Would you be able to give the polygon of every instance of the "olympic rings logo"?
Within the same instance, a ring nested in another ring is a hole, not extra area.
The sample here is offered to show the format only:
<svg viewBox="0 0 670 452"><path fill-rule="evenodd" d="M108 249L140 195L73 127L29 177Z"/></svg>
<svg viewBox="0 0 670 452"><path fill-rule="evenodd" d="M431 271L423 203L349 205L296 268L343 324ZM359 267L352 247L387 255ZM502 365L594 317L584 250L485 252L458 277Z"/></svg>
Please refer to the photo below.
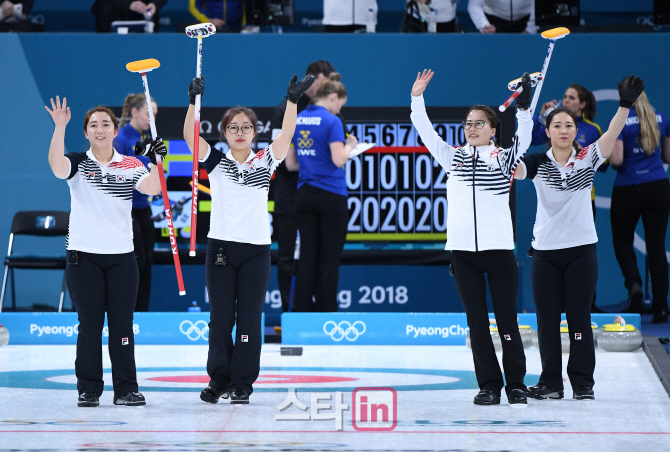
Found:
<svg viewBox="0 0 670 452"><path fill-rule="evenodd" d="M180 325L180 331L188 337L192 341L196 341L201 338L208 341L209 329L207 322L203 320L199 320L194 323L188 320L183 320ZM186 331L183 327L187 326Z"/></svg>
<svg viewBox="0 0 670 452"><path fill-rule="evenodd" d="M331 337L334 341L338 342L345 338L349 341L354 341L366 331L366 327L365 323L361 321L357 321L352 324L347 321L342 321L338 324L332 320L326 322L323 327L324 333Z"/></svg>

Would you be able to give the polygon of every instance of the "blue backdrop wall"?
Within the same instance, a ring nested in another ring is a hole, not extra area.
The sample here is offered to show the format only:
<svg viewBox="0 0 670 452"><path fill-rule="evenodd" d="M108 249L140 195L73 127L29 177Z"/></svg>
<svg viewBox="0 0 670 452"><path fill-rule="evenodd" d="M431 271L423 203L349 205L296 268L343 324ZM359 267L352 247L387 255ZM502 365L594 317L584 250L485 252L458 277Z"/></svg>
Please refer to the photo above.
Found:
<svg viewBox="0 0 670 452"><path fill-rule="evenodd" d="M488 36L476 34L454 35L396 35L261 34L257 35L218 35L205 40L203 53L207 90L203 103L208 106L275 106L283 96L292 73L302 74L310 61L328 58L342 75L349 93L348 106L408 106L410 90L417 71L427 67L437 72L426 94L426 104L437 106L470 105L474 103L499 104L508 94L505 84L525 71L540 71L548 43L538 35ZM69 196L66 183L53 177L46 158L54 125L43 107L56 94L67 97L73 113L66 140L67 151L84 150L85 143L81 128L85 110L97 104L120 105L128 93L142 91L141 78L125 69L126 62L152 57L161 61L161 68L149 74L151 92L159 104L158 130L160 126L160 106L187 106L187 86L195 71L195 43L183 35L164 33L154 35L112 35L70 34L0 35L0 86L4 87L0 115L0 191L4 203L0 213L0 238L8 237L12 216L16 210L50 208L69 210ZM670 111L670 94L663 65L670 46L669 34L575 34L557 43L540 102L561 97L567 85L577 82L591 89L600 98L596 120L605 130L618 102L607 100L621 77L634 73L643 77L650 100L660 111ZM595 176L599 207L596 222L600 238L598 249L600 276L597 290L599 303L610 304L622 301L626 295L612 249L608 204L615 172L611 171ZM524 266L524 306L532 306L529 278L530 260L524 256L530 241L535 211L535 194L531 183L518 183L518 259ZM56 298L60 279L27 274L22 287L35 292L37 297ZM24 246L49 250L42 242L27 241Z"/></svg>

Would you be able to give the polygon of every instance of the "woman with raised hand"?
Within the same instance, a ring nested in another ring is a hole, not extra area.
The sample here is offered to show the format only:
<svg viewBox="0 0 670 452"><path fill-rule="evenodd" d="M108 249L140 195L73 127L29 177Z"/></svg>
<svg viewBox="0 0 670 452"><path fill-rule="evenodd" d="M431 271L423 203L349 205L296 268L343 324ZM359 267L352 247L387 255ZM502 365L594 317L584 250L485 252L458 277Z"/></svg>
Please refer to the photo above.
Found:
<svg viewBox="0 0 670 452"><path fill-rule="evenodd" d="M642 282L633 245L636 226L641 217L644 226L646 250L648 256L653 296L653 308L652 323L668 323L668 266L665 244L666 234L670 212L670 185L663 163L670 163L670 123L665 114L653 109L644 90L631 107L625 124L613 148L610 161L617 172L611 199L611 214L612 236L616 257L625 279L625 286L629 292L627 312L641 313Z"/></svg>
<svg viewBox="0 0 670 452"><path fill-rule="evenodd" d="M66 179L70 188L71 206L68 235L66 239L67 258L66 277L73 304L78 314L79 328L75 366L80 407L97 407L104 388L102 354L102 333L106 312L109 330L108 348L111 361L114 392L113 403L117 405L137 406L146 404L144 397L138 390L134 352L133 315L138 289L138 269L134 251L131 211L133 188L149 196L160 193L160 183L156 164L156 154L165 156L167 151L160 137L146 145L138 147L137 151L149 156L154 164L150 171L135 157L121 155L113 147L113 141L118 133L118 123L114 114L109 108L101 106L92 108L85 115L83 130L91 148L85 153L64 153L65 129L72 115L64 97L62 105L58 96L55 101L51 100L51 109L45 107L54 121L55 129L49 151L49 164L56 178Z"/></svg>
<svg viewBox="0 0 670 452"><path fill-rule="evenodd" d="M247 404L260 370L260 358L262 342L261 321L263 306L270 276L270 248L271 240L267 206L267 197L271 176L288 152L296 125L298 100L314 81L314 76L308 76L297 82L295 74L289 83L286 97L288 101L281 132L269 146L257 152L252 151L257 133L257 118L252 109L239 106L226 110L221 122L221 139L228 143L229 151L225 153L211 146L200 136L198 159L209 175L212 203L212 207L205 266L206 283L210 301L209 346L207 368L211 383L201 392L200 399L209 403L217 403L220 398L230 398L232 404ZM183 128L184 137L190 149L194 149L194 135L195 97L204 93L204 80L195 77L189 87L190 104ZM232 330L236 325L236 337L233 345Z"/></svg>
<svg viewBox="0 0 670 452"><path fill-rule="evenodd" d="M563 399L562 357L560 335L561 308L564 301L570 337L570 354L567 369L575 400L594 400L594 380L595 358L590 317L590 310L598 275L596 249L597 235L591 211L590 193L595 171L610 155L617 139L625 124L630 108L643 90L643 83L640 78L631 76L625 83L619 83L620 107L611 121L608 130L594 143L582 149L575 141L577 130L577 119L572 111L565 108L557 108L548 115L546 133L551 142L551 148L545 153L535 153L524 156L515 177L519 179L528 178L533 180L538 198L536 219L533 231L533 258L531 272L533 297L536 308L542 371L538 384L529 388L529 396L538 399Z"/></svg>
<svg viewBox="0 0 670 452"><path fill-rule="evenodd" d="M527 404L525 380L526 366L525 356L517 322L516 304L518 273L514 247L512 220L509 205L509 193L513 175L521 158L530 144L533 124L529 110L532 94L531 82L527 72L522 78L523 91L516 100L518 129L511 148L501 148L494 140L498 119L496 114L490 107L479 105L472 106L463 123L467 144L459 148L446 144L433 129L425 109L423 94L434 73L430 70L425 70L417 76L412 89L411 119L427 148L449 176L447 183L447 238L446 249L452 251L452 266L457 290L466 312L470 333L476 375L480 390L473 402L479 405L499 404L502 389L507 381L506 392L509 404ZM488 279L496 320L502 341L505 381L500 369L489 330L489 320L486 302L486 275Z"/></svg>

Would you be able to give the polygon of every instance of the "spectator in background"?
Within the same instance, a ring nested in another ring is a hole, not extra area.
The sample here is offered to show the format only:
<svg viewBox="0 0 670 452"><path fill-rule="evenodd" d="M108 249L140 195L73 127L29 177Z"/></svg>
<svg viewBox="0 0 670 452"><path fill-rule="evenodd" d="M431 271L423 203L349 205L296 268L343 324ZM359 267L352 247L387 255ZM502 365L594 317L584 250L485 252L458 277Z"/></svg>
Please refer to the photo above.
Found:
<svg viewBox="0 0 670 452"><path fill-rule="evenodd" d="M436 23L436 33L448 33L455 32L456 3L451 0L407 0L407 8L409 9L411 3L415 3L419 11L415 11L406 16L406 20L403 24L403 28L400 32L426 32L430 31L428 25L428 20L418 16L423 16L420 11L422 5L434 11ZM406 22L412 22L410 26L412 29L407 29Z"/></svg>
<svg viewBox="0 0 670 452"><path fill-rule="evenodd" d="M644 90L631 107L623 129L615 143L610 159L617 172L611 199L611 214L612 236L616 258L621 268L629 294L627 312L640 313L642 296L642 282L633 245L636 225L642 217L653 292L653 310L652 323L668 323L668 265L665 248L665 240L670 212L670 185L663 163L670 163L670 123L666 115L653 109ZM628 77L620 83L626 85Z"/></svg>
<svg viewBox="0 0 670 452"><path fill-rule="evenodd" d="M371 32L375 32L378 8L376 0L324 0L324 15L323 19L324 31L327 33L341 33L360 32L364 31Z"/></svg>
<svg viewBox="0 0 670 452"><path fill-rule="evenodd" d="M160 9L164 7L168 0L154 0L149 3L137 0L96 0L92 7L91 12L96 16L96 32L110 32L112 22L119 21L146 20L144 18L150 16L155 25L156 32L159 26L159 15Z"/></svg>
<svg viewBox="0 0 670 452"><path fill-rule="evenodd" d="M26 18L33 6L35 0L5 0L0 2L0 32L39 32L43 31L43 25L30 22Z"/></svg>
<svg viewBox="0 0 670 452"><path fill-rule="evenodd" d="M218 32L225 32L238 33L242 29L242 25L244 13L244 0L189 0L189 12L201 23L210 22L215 26Z"/></svg>
<svg viewBox="0 0 670 452"><path fill-rule="evenodd" d="M273 215L274 235L279 247L278 252L277 278L282 301L283 312L288 312L291 289L292 278L294 274L294 255L297 226L295 216L295 200L298 182L298 173L289 171L286 165L279 165L272 183L274 192L275 207ZM315 79L312 85L298 101L297 110L299 114L307 108L323 81L328 79L328 75L336 71L330 62L323 60L318 60L309 64L305 75L313 75ZM276 138L281 132L287 100L285 99L274 110L271 121L272 139Z"/></svg>
<svg viewBox="0 0 670 452"><path fill-rule="evenodd" d="M468 0L468 12L474 24L479 31L485 34L494 33L536 33L534 0Z"/></svg>
<svg viewBox="0 0 670 452"><path fill-rule="evenodd" d="M153 256L156 234L153 222L149 196L133 189L132 202L133 242L139 273L139 283L135 312L145 312L149 310ZM120 155L135 156L134 148L138 142L147 143L151 141L150 122L144 93L138 94L129 94L123 104L119 133L114 141L114 147ZM142 156L136 156L149 171L150 158ZM157 117L157 104L152 97L151 102L154 117Z"/></svg>

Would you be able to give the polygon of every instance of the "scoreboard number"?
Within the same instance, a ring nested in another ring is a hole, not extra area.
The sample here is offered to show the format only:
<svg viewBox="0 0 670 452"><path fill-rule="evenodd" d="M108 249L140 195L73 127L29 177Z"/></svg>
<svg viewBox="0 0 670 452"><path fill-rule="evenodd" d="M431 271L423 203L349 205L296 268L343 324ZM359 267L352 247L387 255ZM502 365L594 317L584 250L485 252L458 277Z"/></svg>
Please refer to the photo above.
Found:
<svg viewBox="0 0 670 452"><path fill-rule="evenodd" d="M445 240L447 208L446 189L447 174L424 146L417 131L411 123L385 123L359 123L347 124L350 133L356 136L360 142L377 143L377 146L349 161L345 167L346 181L349 193L348 202L350 216L347 240L396 240L400 241L415 240ZM459 147L466 142L462 123L435 123L434 129L446 143Z"/></svg>

